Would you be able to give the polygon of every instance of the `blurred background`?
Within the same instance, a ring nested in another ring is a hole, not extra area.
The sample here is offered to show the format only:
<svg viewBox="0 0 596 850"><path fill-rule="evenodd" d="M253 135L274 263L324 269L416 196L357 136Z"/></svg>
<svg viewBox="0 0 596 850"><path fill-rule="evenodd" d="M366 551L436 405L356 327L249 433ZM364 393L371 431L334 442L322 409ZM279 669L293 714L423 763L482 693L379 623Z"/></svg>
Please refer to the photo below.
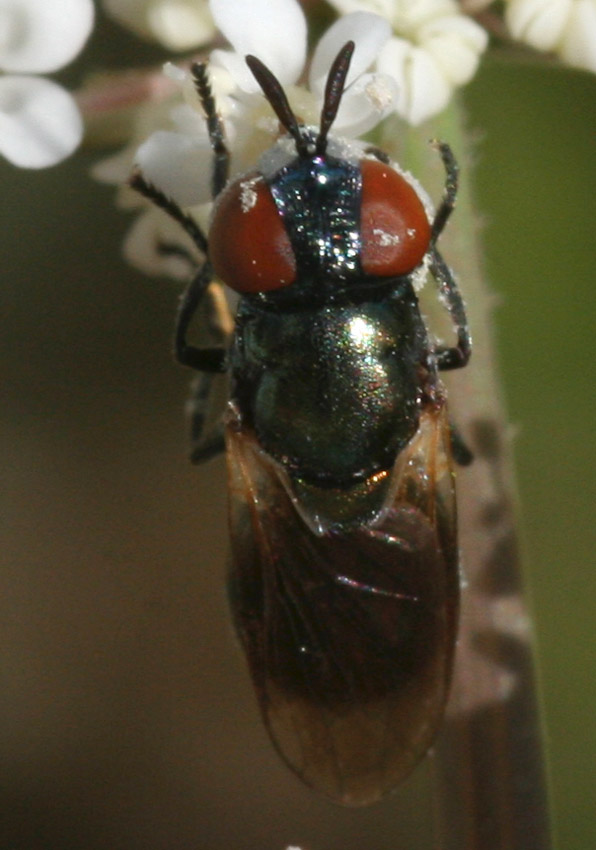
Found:
<svg viewBox="0 0 596 850"><path fill-rule="evenodd" d="M224 462L219 459L198 470L188 464L184 407L189 376L173 362L170 352L178 286L144 277L124 264L119 251L128 220L113 207L113 192L87 176L99 153L86 151L57 167L39 173L19 171L1 162L2 369L3 533L0 608L0 850L116 850L174 848L280 849L293 842L313 849L422 847L429 828L426 810L415 803L425 777L418 774L391 799L369 810L346 812L305 791L279 762L266 739L228 619L224 583L227 542ZM492 56L465 94L470 129L477 134L475 187L485 218L486 266L499 302L495 317L503 386L513 428L526 578L535 620L545 729L560 850L585 850L596 845L594 793L596 676L594 517L594 222L596 218L596 81L587 74L529 64L523 68ZM134 41L106 25L95 37L85 61L96 68L151 59Z"/></svg>

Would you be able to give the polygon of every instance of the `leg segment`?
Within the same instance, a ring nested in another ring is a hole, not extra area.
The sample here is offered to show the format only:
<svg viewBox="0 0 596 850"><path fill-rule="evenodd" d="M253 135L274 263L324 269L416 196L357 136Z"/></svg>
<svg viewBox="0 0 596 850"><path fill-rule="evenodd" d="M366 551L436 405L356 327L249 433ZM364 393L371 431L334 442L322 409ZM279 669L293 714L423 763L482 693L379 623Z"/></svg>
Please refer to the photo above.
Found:
<svg viewBox="0 0 596 850"><path fill-rule="evenodd" d="M368 146L364 152L375 157L376 159L385 164L390 164L391 160L389 156L386 152L379 148L375 146Z"/></svg>
<svg viewBox="0 0 596 850"><path fill-rule="evenodd" d="M175 355L179 362L204 373L195 383L189 406L192 445L191 460L195 463L203 462L224 449L223 424L220 417L213 420L213 384L218 381L223 385L225 378L217 376L227 370L227 341L231 332L231 319L227 310L213 295L213 289L207 303L209 327L219 346L199 348L186 342L189 327L212 281L212 269L208 258L194 275L181 300L175 328ZM192 70L197 91L206 116L208 132L213 154L213 166L211 188L214 199L221 191L227 182L229 170L229 152L225 143L223 123L217 112L205 64L196 64ZM203 255L207 255L208 241L202 230L192 217L184 212L178 204L145 179L140 171L136 171L129 180L131 186L181 225ZM193 259L184 247L163 242L158 248L163 254L181 257L194 266Z"/></svg>
<svg viewBox="0 0 596 850"><path fill-rule="evenodd" d="M178 314L175 331L175 355L179 362L199 371L212 372L222 372L226 370L226 349L222 347L198 348L188 344L186 340L188 328L201 301L212 279L212 271L210 263L206 261L192 280L182 298Z"/></svg>
<svg viewBox="0 0 596 850"><path fill-rule="evenodd" d="M175 354L180 363L201 371L212 372L226 371L226 352L224 348L206 348L202 349L189 345L186 341L186 334L195 312L212 278L212 268L207 259L195 275L182 298L178 315L175 332ZM129 184L137 191L167 213L183 227L193 240L201 252L207 253L207 240L204 234L193 218L185 213L175 202L146 180L138 170L131 176Z"/></svg>
<svg viewBox="0 0 596 850"><path fill-rule="evenodd" d="M463 300L451 271L438 251L434 246L431 250L430 270L438 283L441 297L448 310L457 333L457 347L440 347L436 349L437 366L439 370L446 370L460 368L466 365L470 357L471 351L471 339Z"/></svg>
<svg viewBox="0 0 596 850"><path fill-rule="evenodd" d="M443 161L446 173L446 179L443 197L440 205L435 215L431 230L431 245L434 246L448 219L455 206L456 198L458 187L458 176L459 168L452 151L449 145L442 142L434 141L433 144L439 152Z"/></svg>
<svg viewBox="0 0 596 850"><path fill-rule="evenodd" d="M474 456L472 452L468 447L461 434L455 424L451 420L450 425L450 439L452 455L456 463L460 466L468 466L473 462Z"/></svg>
<svg viewBox="0 0 596 850"><path fill-rule="evenodd" d="M463 300L451 271L436 247L436 242L455 206L458 186L458 166L451 148L445 143L435 141L434 145L439 150L446 172L446 179L443 197L431 226L430 255L430 270L439 285L441 298L448 310L457 334L457 345L453 347L438 347L435 352L439 371L464 367L470 358L471 350L471 339Z"/></svg>
<svg viewBox="0 0 596 850"><path fill-rule="evenodd" d="M191 462L202 463L225 449L223 415L229 396L229 379L225 373L216 374L212 372L202 374L196 377L191 386L191 393L187 409L190 420L191 448ZM205 307L201 314L202 327L212 341L226 348L233 332L234 324L225 296L219 285L211 285L205 295Z"/></svg>
<svg viewBox="0 0 596 850"><path fill-rule="evenodd" d="M193 384L188 406L191 429L191 462L196 464L204 462L225 450L224 428L221 414L214 423L212 411L214 400L214 381L220 381L224 378L211 373L201 375Z"/></svg>

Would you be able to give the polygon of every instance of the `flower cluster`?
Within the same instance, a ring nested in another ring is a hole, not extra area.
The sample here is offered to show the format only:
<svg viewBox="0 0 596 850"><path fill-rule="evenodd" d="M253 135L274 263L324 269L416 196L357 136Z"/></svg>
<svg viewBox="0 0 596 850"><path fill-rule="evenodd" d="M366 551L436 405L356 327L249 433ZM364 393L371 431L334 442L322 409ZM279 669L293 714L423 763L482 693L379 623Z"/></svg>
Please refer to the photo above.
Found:
<svg viewBox="0 0 596 850"><path fill-rule="evenodd" d="M307 86L298 86L307 58L306 22L301 9L293 0L282 0L274 4L267 0L252 0L250 6L236 0L212 0L211 7L218 26L235 50L216 49L211 53L209 64L216 102L225 126L227 143L232 153L232 174L239 173L253 166L260 153L270 147L278 132L278 123L264 99L244 60L244 54L256 54L282 83L295 112L307 124L318 124L327 72L340 47L352 38L358 42L339 113L334 123L335 132L350 137L358 136L374 125L392 109L397 97L395 81L391 76L368 71L382 47L390 39L390 27L384 19L368 13L357 13L340 18L327 32L316 47L309 70ZM179 83L185 102L172 110L173 130L155 132L138 150L136 160L146 177L183 207L193 207L210 201L210 144L198 97L189 72L171 66L166 70ZM280 39L281 32L292 32L292 40Z"/></svg>
<svg viewBox="0 0 596 850"><path fill-rule="evenodd" d="M398 4L388 2L380 15L370 9L371 3L355 3L341 15L320 40L308 65L306 84L301 84L307 63L307 21L298 0L213 0L209 4L210 16L233 49L213 49L209 57L210 77L231 153L231 174L239 173L253 166L260 153L271 145L279 128L243 58L249 52L259 57L281 81L296 114L307 124L317 124L328 70L341 45L352 39L357 45L334 130L337 134L352 138L360 136L393 111L412 123L422 122L445 107L454 88L471 78L487 42L485 30L460 12L453 0L420 0ZM206 125L188 68L168 65L164 71L179 86L181 101L170 110L171 128L156 128L133 156L146 178L204 222L210 202L211 151ZM175 259L155 253L156 236L167 240L161 228L170 226L161 212L148 208L135 224L124 248L129 259L146 271L174 273ZM131 22L139 32L149 30L149 10L166 16L168 3L162 0L157 3L134 3L138 15ZM126 177L124 168L132 151L128 151L101 168L101 177L119 182ZM110 8L116 8L115 0L109 0ZM197 39L205 32L197 27ZM131 4L119 3L120 11Z"/></svg>
<svg viewBox="0 0 596 850"><path fill-rule="evenodd" d="M0 152L17 167L40 168L55 164L72 153L80 142L83 130L82 121L73 97L59 85L36 75L54 72L70 62L81 50L92 28L94 16L93 0L18 0L18 3L0 0L0 69L4 72L0 79Z"/></svg>
<svg viewBox="0 0 596 850"><path fill-rule="evenodd" d="M488 33L467 15L462 14L459 5L451 0L329 0L336 9L345 14L361 11L376 12L391 24L392 34L380 52L375 66L378 71L391 74L396 80L399 95L394 109L410 124L418 125L446 107L455 89L469 82L476 72L480 58L488 43Z"/></svg>
<svg viewBox="0 0 596 850"><path fill-rule="evenodd" d="M473 79L491 32L503 36L503 25L489 0L328 0L340 16L320 43L309 66L308 87L300 86L306 62L306 18L297 0L101 0L107 14L142 37L154 40L170 51L187 52L215 45L221 33L233 49L212 49L209 58L217 99L224 116L235 161L239 168L272 134L254 83L242 60L245 53L257 54L290 90L290 101L305 121L315 121L321 86L331 55L341 41L353 38L358 46L336 129L347 135L360 135L393 110L410 125L419 125L444 110L455 90ZM93 1L87 0L0 0L0 152L16 165L33 168L48 166L69 155L81 141L83 126L75 101L60 85L37 75L54 72L72 60L83 47L93 24ZM557 54L567 64L596 72L596 0L505 0L504 24L512 38L528 43L535 50ZM152 139L139 155L145 166L180 198L189 194L184 165L194 168L194 185L200 184L205 167L206 134L186 67L168 71L182 92L184 102L172 111L173 130L164 130L163 111L155 110L153 129L162 128L162 135ZM158 162L165 145L173 145L167 157L181 156L177 174ZM130 162L133 146L139 145L137 132L121 162ZM194 191L186 201L193 204L202 202ZM152 130L145 111L143 119L145 130Z"/></svg>
<svg viewBox="0 0 596 850"><path fill-rule="evenodd" d="M507 24L512 35L539 51L552 52L558 54L565 63L596 73L596 0L509 0L505 15Z"/></svg>
<svg viewBox="0 0 596 850"><path fill-rule="evenodd" d="M260 154L273 143L279 126L243 59L249 53L258 56L282 83L294 112L307 124L317 125L327 71L340 46L354 39L356 49L333 132L351 138L360 136L392 112L411 125L423 124L446 108L455 90L471 80L487 47L490 28L503 36L503 25L487 0L329 0L339 17L321 39L310 58L307 53L307 21L299 0L102 0L109 14L146 38L153 38L171 50L184 51L211 47L208 60L211 83L231 154L231 176L253 167ZM205 225L209 213L212 154L206 125L188 61L177 65L168 62L164 70L169 83L169 100L141 105L137 127L124 150L96 168L96 177L122 185L135 163L148 179ZM508 0L505 16L511 35L540 50L557 51L566 62L596 70L596 0ZM150 273L187 274L176 257L160 255L155 245L174 240L175 225L163 214L126 190L120 193L121 204L142 210L124 247L130 261ZM228 41L227 49L213 39L218 32Z"/></svg>

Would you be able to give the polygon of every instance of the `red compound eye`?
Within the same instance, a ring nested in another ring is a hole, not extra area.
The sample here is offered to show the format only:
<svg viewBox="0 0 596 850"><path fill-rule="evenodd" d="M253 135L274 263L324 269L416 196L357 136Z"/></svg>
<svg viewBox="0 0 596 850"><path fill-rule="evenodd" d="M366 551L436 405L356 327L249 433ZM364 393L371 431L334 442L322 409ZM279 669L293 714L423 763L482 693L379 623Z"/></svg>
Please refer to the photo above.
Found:
<svg viewBox="0 0 596 850"><path fill-rule="evenodd" d="M218 198L209 235L209 255L216 275L233 289L241 293L267 292L290 285L296 278L296 263L291 244L271 193L263 177L256 172L239 179L226 188Z"/></svg>
<svg viewBox="0 0 596 850"><path fill-rule="evenodd" d="M378 161L365 160L361 161L362 184L361 221L361 264L366 275L395 276L409 273L420 263L429 246L431 230L423 204L413 187L398 173L389 166Z"/></svg>

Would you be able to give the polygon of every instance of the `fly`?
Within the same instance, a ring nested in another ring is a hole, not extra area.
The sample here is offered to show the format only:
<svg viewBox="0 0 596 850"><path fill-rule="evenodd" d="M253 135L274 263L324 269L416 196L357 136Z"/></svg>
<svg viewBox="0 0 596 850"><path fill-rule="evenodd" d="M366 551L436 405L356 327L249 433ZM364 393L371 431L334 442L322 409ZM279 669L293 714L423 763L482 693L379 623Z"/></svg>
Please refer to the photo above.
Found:
<svg viewBox="0 0 596 850"><path fill-rule="evenodd" d="M235 626L246 655L264 721L279 754L306 784L347 805L368 804L394 788L426 754L438 730L447 700L457 629L459 582L451 431L439 371L465 366L471 349L464 304L452 275L436 244L456 201L457 165L448 145L437 145L447 173L443 199L434 215L412 179L379 150L328 135L341 101L354 44L349 41L340 51L329 72L319 128L304 126L294 115L279 81L252 55L246 60L285 132L250 172L229 181L229 153L204 64L193 65L193 76L205 114L214 157L212 180L214 210L208 238L188 215L137 171L130 184L180 223L206 257L182 299L174 344L178 360L204 374L197 392L194 458L202 461L226 446L230 496L231 560L228 590ZM187 343L187 330L199 307L208 301L214 276L240 294L231 344L200 348ZM429 270L436 280L458 338L454 347L432 345L420 313L414 286ZM205 433L205 405L213 375L229 372L231 390L226 412L213 434Z"/></svg>

